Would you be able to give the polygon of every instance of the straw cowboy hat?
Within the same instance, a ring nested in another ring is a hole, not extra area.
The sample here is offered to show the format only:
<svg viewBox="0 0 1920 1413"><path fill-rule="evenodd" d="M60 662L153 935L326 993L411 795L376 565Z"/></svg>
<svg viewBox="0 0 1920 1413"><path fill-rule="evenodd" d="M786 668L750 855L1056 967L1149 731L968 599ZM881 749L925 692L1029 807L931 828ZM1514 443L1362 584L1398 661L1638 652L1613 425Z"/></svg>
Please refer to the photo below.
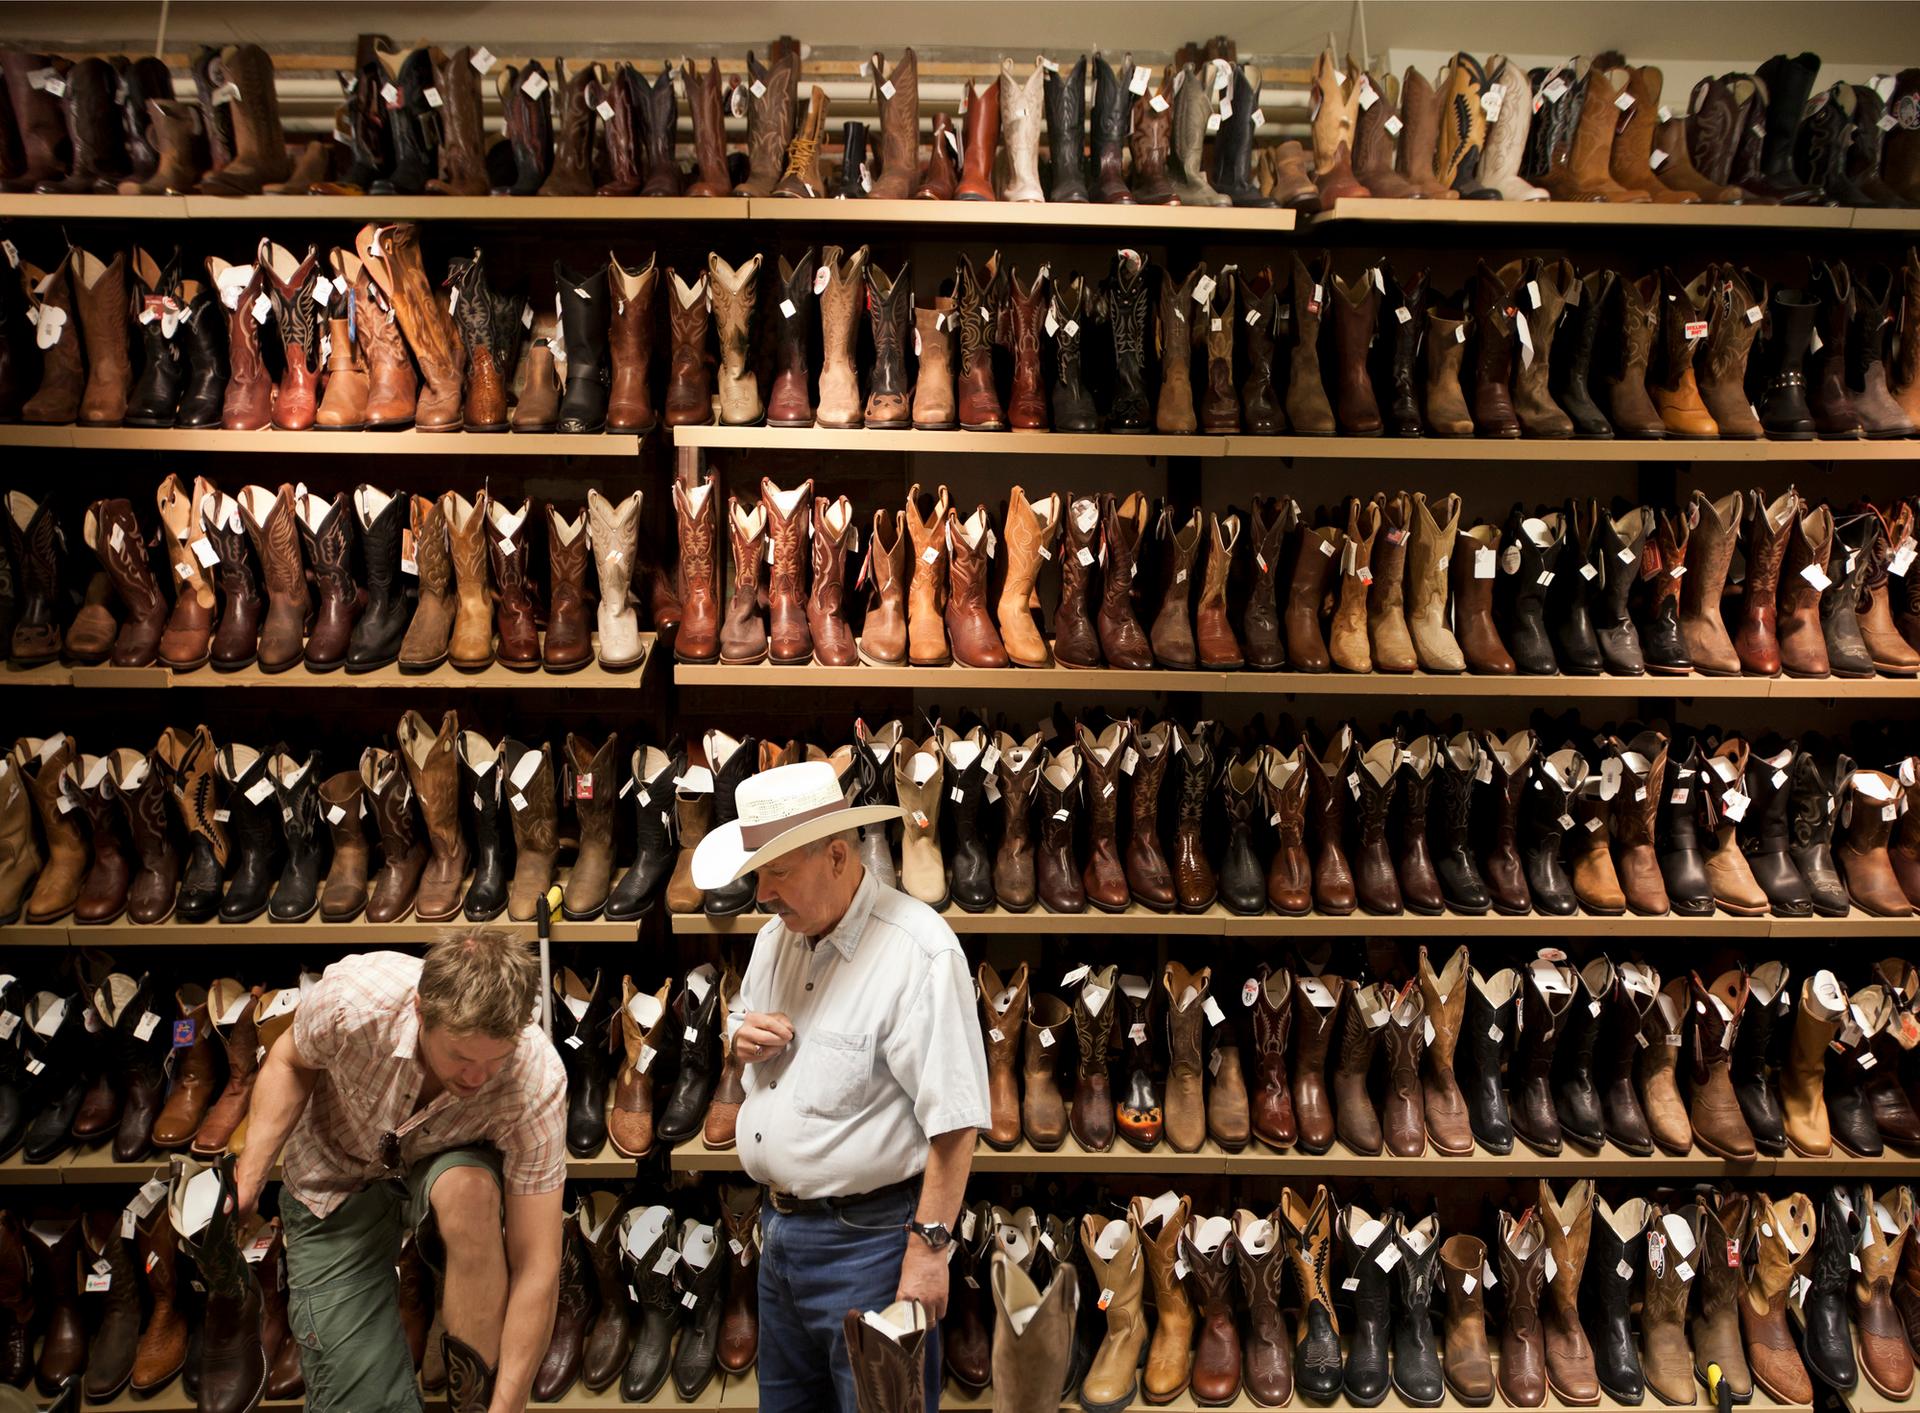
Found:
<svg viewBox="0 0 1920 1413"><path fill-rule="evenodd" d="M896 805L849 806L832 765L825 761L808 761L776 767L747 778L736 789L737 819L710 830L697 847L691 864L694 885L704 890L725 886L769 861L815 841L849 829L903 817L904 811Z"/></svg>

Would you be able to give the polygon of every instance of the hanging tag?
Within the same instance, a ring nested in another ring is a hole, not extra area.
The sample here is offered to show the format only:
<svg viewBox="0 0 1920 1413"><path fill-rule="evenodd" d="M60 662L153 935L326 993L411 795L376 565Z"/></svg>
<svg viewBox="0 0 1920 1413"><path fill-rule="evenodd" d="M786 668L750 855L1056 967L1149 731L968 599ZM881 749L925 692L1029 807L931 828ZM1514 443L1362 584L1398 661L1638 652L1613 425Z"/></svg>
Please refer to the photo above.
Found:
<svg viewBox="0 0 1920 1413"><path fill-rule="evenodd" d="M1496 83L1490 85L1483 94L1481 102L1486 121L1490 124L1497 121L1504 105L1505 93L1504 85Z"/></svg>
<svg viewBox="0 0 1920 1413"><path fill-rule="evenodd" d="M1149 106L1154 112L1159 113L1167 111L1170 105L1162 94L1155 93L1149 101Z"/></svg>
<svg viewBox="0 0 1920 1413"><path fill-rule="evenodd" d="M1203 1002L1203 1011L1210 1025L1218 1027L1225 1019L1224 1013L1217 1001L1212 995L1208 995Z"/></svg>
<svg viewBox="0 0 1920 1413"><path fill-rule="evenodd" d="M522 92L530 98L537 100L546 93L550 85L544 75L538 72L534 72L529 74L520 86Z"/></svg>
<svg viewBox="0 0 1920 1413"><path fill-rule="evenodd" d="M1722 798L1721 807L1724 817L1731 822L1738 823L1743 819L1750 802L1747 796L1736 790L1730 790Z"/></svg>
<svg viewBox="0 0 1920 1413"><path fill-rule="evenodd" d="M1398 136L1404 127L1403 120L1397 115L1389 115L1386 120L1384 126L1389 135Z"/></svg>
<svg viewBox="0 0 1920 1413"><path fill-rule="evenodd" d="M158 1014L151 1011L143 1012L134 1032L136 1040L145 1041L150 1039L161 1022L161 1018Z"/></svg>
<svg viewBox="0 0 1920 1413"><path fill-rule="evenodd" d="M1129 81L1128 87L1130 92L1137 96L1145 95L1150 79L1150 72L1142 66L1134 71Z"/></svg>
<svg viewBox="0 0 1920 1413"><path fill-rule="evenodd" d="M1889 573L1896 576L1905 577L1912 566L1920 549L1912 537L1906 537L1895 550L1888 564Z"/></svg>
<svg viewBox="0 0 1920 1413"><path fill-rule="evenodd" d="M1520 346L1523 366L1530 367L1535 355L1535 349L1529 321L1525 319L1517 319L1516 325Z"/></svg>
<svg viewBox="0 0 1920 1413"><path fill-rule="evenodd" d="M1363 112L1371 109L1379 100L1379 96L1374 90L1369 78L1363 76L1360 82L1358 97L1358 105Z"/></svg>
<svg viewBox="0 0 1920 1413"><path fill-rule="evenodd" d="M614 120L614 109L609 101L603 100L595 105L595 110L603 121L610 123Z"/></svg>
<svg viewBox="0 0 1920 1413"><path fill-rule="evenodd" d="M423 96L431 108L438 109L444 107L444 102L437 88L429 86L423 90Z"/></svg>
<svg viewBox="0 0 1920 1413"><path fill-rule="evenodd" d="M1582 579L1591 582L1599 577L1599 569L1590 563L1583 563L1580 567L1579 572Z"/></svg>
<svg viewBox="0 0 1920 1413"><path fill-rule="evenodd" d="M484 76L496 65L498 59L483 45L470 56L469 63L477 72Z"/></svg>
<svg viewBox="0 0 1920 1413"><path fill-rule="evenodd" d="M1813 587L1818 591L1823 591L1831 586L1831 579L1818 564L1810 563L1801 570L1801 576Z"/></svg>

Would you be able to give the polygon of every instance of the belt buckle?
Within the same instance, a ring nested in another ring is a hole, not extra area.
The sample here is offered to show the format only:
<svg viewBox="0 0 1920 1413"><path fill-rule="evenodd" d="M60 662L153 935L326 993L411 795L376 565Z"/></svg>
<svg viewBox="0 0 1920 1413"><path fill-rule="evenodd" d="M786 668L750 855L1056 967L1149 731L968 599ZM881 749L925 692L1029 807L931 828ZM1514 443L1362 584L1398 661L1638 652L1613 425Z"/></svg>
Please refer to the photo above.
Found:
<svg viewBox="0 0 1920 1413"><path fill-rule="evenodd" d="M792 1215L798 1206L799 1200L790 1195L769 1188L769 1201L775 1212L782 1215Z"/></svg>

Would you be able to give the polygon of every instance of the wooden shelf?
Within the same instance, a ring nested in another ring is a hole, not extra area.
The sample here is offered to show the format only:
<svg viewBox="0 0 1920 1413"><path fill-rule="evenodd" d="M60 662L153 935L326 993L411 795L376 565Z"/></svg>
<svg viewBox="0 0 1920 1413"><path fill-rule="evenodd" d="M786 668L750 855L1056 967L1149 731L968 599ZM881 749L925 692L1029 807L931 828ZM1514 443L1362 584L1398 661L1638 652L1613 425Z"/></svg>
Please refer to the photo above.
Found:
<svg viewBox="0 0 1920 1413"><path fill-rule="evenodd" d="M680 1401L670 1380L664 1384L652 1402L636 1404L621 1401L618 1381L601 1393L592 1393L579 1381L558 1400L531 1406L557 1413L598 1413L630 1408L751 1410L759 1407L757 1383L752 1373L738 1377L716 1372L701 1397L689 1403ZM177 1379L151 1395L137 1397L127 1391L109 1402L85 1404L90 1413L185 1413L196 1408L195 1400L185 1392L183 1380ZM256 1406L265 1413L299 1413L305 1402L264 1400ZM423 1407L438 1413L449 1407L445 1391L421 1394Z"/></svg>
<svg viewBox="0 0 1920 1413"><path fill-rule="evenodd" d="M1348 437L1321 437L1228 435L1225 455L1236 457L1333 458L1359 460L1567 463L1677 462L1682 463L1920 460L1920 442L1905 440L1874 441L1812 440L1808 441L1651 439L1640 440Z"/></svg>
<svg viewBox="0 0 1920 1413"><path fill-rule="evenodd" d="M597 660L574 672L516 671L496 663L479 672L465 672L446 664L425 674L406 674L395 663L366 673L350 674L344 668L325 673L310 672L300 665L279 673L264 672L257 663L233 672L219 672L207 666L184 673L159 666L145 668L87 667L47 667L20 674L20 678L61 685L47 674L63 675L72 687L100 690L262 688L288 690L466 688L493 690L557 689L602 691L638 689L652 660L657 635L650 632L641 634L645 655L637 667L619 672L606 670Z"/></svg>
<svg viewBox="0 0 1920 1413"><path fill-rule="evenodd" d="M780 225L930 226L940 228L1070 228L1145 236L1165 231L1236 236L1284 234L1296 229L1295 213L1283 209L1000 202L738 198L339 196L165 196L133 198L23 194L0 197L0 217L123 220L223 220L458 221L470 223L750 222Z"/></svg>
<svg viewBox="0 0 1920 1413"><path fill-rule="evenodd" d="M906 225L1003 228L1062 227L1146 235L1165 231L1237 236L1383 225L1467 225L1495 230L1553 228L1755 230L1907 232L1920 229L1920 214L1915 211L1817 207L1438 201L1368 198L1342 200L1330 211L1299 219L1292 210L1094 204L745 198L342 196L100 196L27 194L0 196L0 217L134 221L219 220L459 221L472 223L643 222Z"/></svg>
<svg viewBox="0 0 1920 1413"><path fill-rule="evenodd" d="M748 218L755 223L815 225L927 225L943 229L978 227L998 229L1038 227L1114 232L1143 239L1164 232L1190 232L1231 237L1283 234L1296 229L1296 213L1283 209L1124 205L1083 203L892 200L808 200L752 198Z"/></svg>
<svg viewBox="0 0 1920 1413"><path fill-rule="evenodd" d="M1722 229L1727 227L1772 230L1920 229L1915 212L1808 206L1621 204L1547 201L1527 202L1366 198L1339 199L1332 211L1309 216L1304 226L1310 230L1371 224L1441 224L1501 228L1565 227ZM1905 221L1881 223L1879 219L1905 217ZM1864 216L1877 218L1863 226L1857 218Z"/></svg>
<svg viewBox="0 0 1920 1413"><path fill-rule="evenodd" d="M673 428L675 446L712 449L1021 454L1064 456L1249 458L1558 463L1920 461L1920 440L1715 441L1349 437L1019 432L989 432L797 428L703 424Z"/></svg>
<svg viewBox="0 0 1920 1413"><path fill-rule="evenodd" d="M257 453L556 457L560 456L637 457L641 436L629 434L563 435L558 434L423 432L411 429L393 432L247 431L115 428L0 424L0 446L103 451L136 450L175 453L236 452Z"/></svg>
<svg viewBox="0 0 1920 1413"><path fill-rule="evenodd" d="M1337 1141L1327 1153L1316 1155L1300 1150L1274 1151L1256 1142L1237 1153L1225 1151L1210 1139L1195 1154L1176 1153L1165 1141L1142 1153L1118 1138L1108 1152L1088 1152L1069 1136L1058 1150L1043 1154L1023 1141L1007 1153L977 1142L971 1170L978 1173L1165 1174L1170 1178L1209 1175L1315 1180L1327 1178L1381 1178L1640 1177L1649 1182L1706 1177L1764 1178L1772 1175L1833 1178L1842 1169L1864 1168L1877 1181L1896 1181L1920 1173L1920 1158L1892 1154L1864 1162L1839 1154L1827 1159L1773 1159L1762 1156L1748 1163L1722 1159L1697 1148L1687 1155L1635 1156L1606 1143L1596 1155L1568 1145L1559 1156L1541 1155L1517 1141L1511 1154L1496 1154L1476 1146L1474 1154L1448 1158L1431 1148L1420 1158L1360 1154ZM708 1151L696 1137L673 1151L670 1164L675 1170L695 1172L740 1172L738 1150Z"/></svg>
<svg viewBox="0 0 1920 1413"><path fill-rule="evenodd" d="M960 667L775 665L769 662L737 667L716 662L703 664L675 663L673 680L681 687L780 688L855 690L911 688L936 692L1031 691L1047 693L1130 694L1148 692L1209 692L1239 695L1333 697L1513 698L1533 703L1548 698L1636 700L1648 698L1715 699L1920 699L1920 684L1913 679L1879 677L1861 680L1643 675L1639 677L1328 673L1040 668L985 669Z"/></svg>
<svg viewBox="0 0 1920 1413"><path fill-rule="evenodd" d="M1377 916L1359 912L1343 917L1317 914L1238 916L1217 905L1204 913L1156 913L1136 905L1121 913L1055 914L1038 907L1024 914L998 908L972 915L951 906L940 914L957 935L1048 935L1211 936L1242 939L1310 936L1383 937L1663 937L1727 940L1776 937L1920 936L1920 923L1913 919L1877 919L1855 911L1845 918L1819 919L1743 918L1719 912L1710 918L1577 915L1563 918L1537 914L1510 917L1497 915ZM702 914L672 914L671 929L675 934L752 935L770 918L751 911L715 919Z"/></svg>
<svg viewBox="0 0 1920 1413"><path fill-rule="evenodd" d="M1128 457L1180 456L1219 457L1227 454L1227 439L1220 437L1103 433L989 432L767 427L706 424L673 428L675 445L681 448L834 451L974 453L1026 453L1038 455Z"/></svg>
<svg viewBox="0 0 1920 1413"><path fill-rule="evenodd" d="M17 1152L0 1165L0 1185L65 1185L94 1186L142 1183L153 1177L166 1177L167 1159L165 1154L126 1164L113 1159L110 1142L89 1148L69 1150L48 1164L30 1166L23 1163ZM593 1158L567 1157L567 1177L577 1179L612 1180L632 1178L636 1161L623 1157L608 1143ZM269 1175L269 1181L280 1181L281 1173L277 1164Z"/></svg>
<svg viewBox="0 0 1920 1413"><path fill-rule="evenodd" d="M165 922L143 925L123 919L112 924L66 927L69 945L112 948L146 946L219 946L268 944L321 945L358 949L371 945L425 945L440 939L450 930L464 924L464 916L434 924L408 919L376 925L363 916L346 923L323 923L317 915L301 923L274 923L265 916L244 924ZM575 922L556 917L550 924L550 938L556 942L634 942L645 921L611 922L601 919ZM531 942L535 935L535 922L510 922L504 916L487 925L504 928Z"/></svg>
<svg viewBox="0 0 1920 1413"><path fill-rule="evenodd" d="M1121 913L1055 914L1038 907L1024 914L997 908L972 914L950 906L940 914L956 934L967 936L1167 936L1242 939L1292 937L1548 937L1552 936L1806 940L1816 938L1876 939L1920 937L1920 919L1874 917L1855 909L1844 918L1747 918L1718 913L1709 918L1576 915L1571 917L1443 914L1435 917L1309 914L1303 917L1234 915L1218 905L1202 913L1157 913L1136 905ZM79 925L69 917L48 925L17 924L0 929L0 946L65 947L213 946L287 943L361 948L370 944L425 945L459 922L424 923L408 919L378 926L362 917L347 923L274 923L263 917L244 924L162 922L141 926L123 918L110 924ZM629 921L570 921L557 916L550 925L552 941L632 944L648 925L646 917ZM676 935L752 936L770 919L766 914L750 911L724 917L671 913L670 930ZM491 923L533 936L534 923L502 920Z"/></svg>

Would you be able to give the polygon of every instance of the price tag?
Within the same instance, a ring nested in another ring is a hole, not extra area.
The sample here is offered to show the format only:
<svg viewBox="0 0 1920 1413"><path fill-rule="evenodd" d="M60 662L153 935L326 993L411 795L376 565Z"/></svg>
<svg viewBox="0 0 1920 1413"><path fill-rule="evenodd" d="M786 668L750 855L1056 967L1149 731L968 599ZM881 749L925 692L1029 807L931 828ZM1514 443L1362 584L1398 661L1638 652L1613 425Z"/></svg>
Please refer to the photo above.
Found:
<svg viewBox="0 0 1920 1413"><path fill-rule="evenodd" d="M98 1293L108 1291L111 1287L111 1274L96 1271L88 1274L85 1278L85 1292L90 1293Z"/></svg>
<svg viewBox="0 0 1920 1413"><path fill-rule="evenodd" d="M546 93L550 85L544 75L538 72L534 72L529 74L520 86L523 93L530 98L536 101Z"/></svg>
<svg viewBox="0 0 1920 1413"><path fill-rule="evenodd" d="M400 95L397 89L391 82L386 82L381 88L380 95L389 107L397 108L401 106Z"/></svg>
<svg viewBox="0 0 1920 1413"><path fill-rule="evenodd" d="M614 110L610 102L603 100L596 105L595 110L603 121L611 123L614 119Z"/></svg>
<svg viewBox="0 0 1920 1413"><path fill-rule="evenodd" d="M1225 1019L1224 1013L1217 1001L1211 994L1205 998L1203 1005L1203 1011L1210 1025L1218 1027Z"/></svg>
<svg viewBox="0 0 1920 1413"><path fill-rule="evenodd" d="M1731 822L1738 823L1743 819L1750 802L1748 797L1739 791L1730 789L1722 798L1722 813Z"/></svg>
<svg viewBox="0 0 1920 1413"><path fill-rule="evenodd" d="M1154 112L1159 113L1167 111L1170 105L1162 94L1155 93L1149 101L1149 106ZM1217 129L1217 123L1213 126Z"/></svg>
<svg viewBox="0 0 1920 1413"><path fill-rule="evenodd" d="M436 87L430 87L423 90L423 95L431 108L438 109L444 106L444 101Z"/></svg>
<svg viewBox="0 0 1920 1413"><path fill-rule="evenodd" d="M1482 106L1485 118L1489 124L1497 121L1504 105L1505 91L1504 85L1496 83L1490 85L1482 96Z"/></svg>
<svg viewBox="0 0 1920 1413"><path fill-rule="evenodd" d="M1822 591L1830 587L1832 581L1819 564L1810 563L1802 568L1801 575L1809 584L1817 590Z"/></svg>
<svg viewBox="0 0 1920 1413"><path fill-rule="evenodd" d="M158 1014L151 1011L143 1013L135 1028L135 1039L142 1041L150 1039L161 1022L161 1018ZM189 1028L192 1022L188 1022Z"/></svg>
<svg viewBox="0 0 1920 1413"><path fill-rule="evenodd" d="M474 69L482 75L488 74L497 62L497 58L483 45L470 56L469 62Z"/></svg>
<svg viewBox="0 0 1920 1413"><path fill-rule="evenodd" d="M1146 93L1150 77L1149 71L1144 67L1135 69L1128 83L1129 91L1135 95L1140 96Z"/></svg>

